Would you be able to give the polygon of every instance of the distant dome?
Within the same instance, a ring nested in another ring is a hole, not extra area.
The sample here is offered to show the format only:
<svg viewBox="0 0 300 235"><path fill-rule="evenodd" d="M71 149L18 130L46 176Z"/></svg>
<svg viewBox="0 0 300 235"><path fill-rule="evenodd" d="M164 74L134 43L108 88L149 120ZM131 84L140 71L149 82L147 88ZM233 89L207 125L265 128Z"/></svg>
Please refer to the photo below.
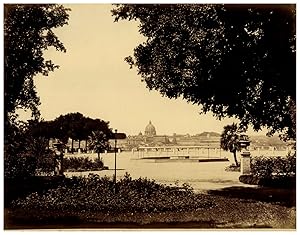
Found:
<svg viewBox="0 0 300 235"><path fill-rule="evenodd" d="M146 127L145 130L145 135L148 136L152 136L156 135L156 131L154 126L152 124L150 120L149 123Z"/></svg>

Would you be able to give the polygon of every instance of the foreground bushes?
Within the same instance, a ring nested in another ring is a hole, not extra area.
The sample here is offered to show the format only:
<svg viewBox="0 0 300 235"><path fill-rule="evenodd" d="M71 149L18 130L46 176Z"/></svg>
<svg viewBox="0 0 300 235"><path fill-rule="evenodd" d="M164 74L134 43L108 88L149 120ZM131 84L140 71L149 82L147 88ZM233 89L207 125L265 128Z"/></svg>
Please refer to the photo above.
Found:
<svg viewBox="0 0 300 235"><path fill-rule="evenodd" d="M275 178L292 177L296 175L296 155L294 154L290 154L286 157L264 157L264 156L253 158L251 162L251 171L254 176L260 178Z"/></svg>
<svg viewBox="0 0 300 235"><path fill-rule="evenodd" d="M4 177L7 179L22 179L38 175L52 175L54 170L57 163L55 160L55 153L48 148L48 140L43 137L34 137L28 128L29 127L25 124L21 122L18 124L14 123L7 126L5 131L4 150Z"/></svg>
<svg viewBox="0 0 300 235"><path fill-rule="evenodd" d="M102 178L97 175L90 174L88 177L74 177L65 180L63 184L56 189L52 189L44 194L32 193L24 199L15 200L12 204L13 208L18 208L43 211L47 210L56 211L64 210L65 211L82 211L123 212L141 212L186 211L197 210L197 208L209 207L213 204L203 196L193 193L192 188L186 184L181 187L172 187L156 183L155 181L144 178L132 179L127 173L124 178L117 182L116 189L112 181L106 177Z"/></svg>
<svg viewBox="0 0 300 235"><path fill-rule="evenodd" d="M68 158L64 158L63 161L63 166L64 170L71 171L90 171L103 169L104 167L103 161L97 159L94 161L91 160L87 157L83 158L75 157L72 157Z"/></svg>
<svg viewBox="0 0 300 235"><path fill-rule="evenodd" d="M10 203L14 200L15 200L19 198L24 198L29 194L33 193L34 192L42 193L46 192L50 189L56 188L64 182L65 178L64 176L31 176L33 177L22 178L24 179L16 178L5 178L4 181L4 205L5 207L9 207Z"/></svg>
<svg viewBox="0 0 300 235"><path fill-rule="evenodd" d="M286 157L264 157L266 156L256 157L251 159L251 175L243 175L239 177L239 180L244 183L251 184L255 184L265 186L285 188L296 188L296 154L290 154Z"/></svg>

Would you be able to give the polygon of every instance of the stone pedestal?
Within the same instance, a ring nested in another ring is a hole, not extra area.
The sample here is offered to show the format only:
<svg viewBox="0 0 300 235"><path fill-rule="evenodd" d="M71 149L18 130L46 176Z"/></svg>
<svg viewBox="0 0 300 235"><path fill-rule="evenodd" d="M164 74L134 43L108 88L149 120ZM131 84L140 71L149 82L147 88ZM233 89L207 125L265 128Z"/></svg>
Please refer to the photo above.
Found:
<svg viewBox="0 0 300 235"><path fill-rule="evenodd" d="M241 174L243 175L247 175L251 173L250 162L251 158L250 156L250 152L246 150L241 153Z"/></svg>
<svg viewBox="0 0 300 235"><path fill-rule="evenodd" d="M63 158L63 154L60 152L56 150L55 152L56 156L55 155L56 159L56 165L54 171L54 175L63 175L63 168L62 164Z"/></svg>

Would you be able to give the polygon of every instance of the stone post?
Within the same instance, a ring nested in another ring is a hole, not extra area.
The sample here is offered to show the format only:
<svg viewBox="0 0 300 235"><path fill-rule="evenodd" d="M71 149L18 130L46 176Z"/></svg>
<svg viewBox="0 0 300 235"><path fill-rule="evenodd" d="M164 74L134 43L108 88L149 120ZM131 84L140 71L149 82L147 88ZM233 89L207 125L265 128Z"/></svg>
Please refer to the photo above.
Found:
<svg viewBox="0 0 300 235"><path fill-rule="evenodd" d="M251 174L251 169L250 165L251 159L251 155L248 149L248 148L250 144L250 140L249 142L248 136L244 135L241 135L240 138L239 142L241 149L241 175L247 175Z"/></svg>
<svg viewBox="0 0 300 235"><path fill-rule="evenodd" d="M250 163L251 157L250 152L246 150L241 153L241 174L243 175L247 175L251 173Z"/></svg>
<svg viewBox="0 0 300 235"><path fill-rule="evenodd" d="M54 171L54 175L63 175L63 170L64 172L63 165L63 149L64 151L63 146L63 144L59 143L55 143L57 144L54 144L55 150L55 157L56 165Z"/></svg>

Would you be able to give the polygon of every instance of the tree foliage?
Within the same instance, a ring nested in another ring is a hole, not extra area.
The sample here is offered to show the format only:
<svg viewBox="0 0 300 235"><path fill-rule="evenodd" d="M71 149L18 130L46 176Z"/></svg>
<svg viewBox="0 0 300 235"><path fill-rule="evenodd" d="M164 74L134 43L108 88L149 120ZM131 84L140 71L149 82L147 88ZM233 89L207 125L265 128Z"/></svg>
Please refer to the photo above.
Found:
<svg viewBox="0 0 300 235"><path fill-rule="evenodd" d="M237 160L236 153L236 152L241 150L241 148L239 142L242 131L238 126L237 124L233 123L232 125L228 125L224 126L223 133L222 131L220 142L220 146L223 150L232 152L234 156L234 159L237 167L239 164Z"/></svg>
<svg viewBox="0 0 300 235"><path fill-rule="evenodd" d="M289 153L288 155L284 157L276 156L269 157L263 156L258 156L251 159L251 173L256 177L262 179L274 179L278 178L295 177L296 175L296 154L294 153Z"/></svg>
<svg viewBox="0 0 300 235"><path fill-rule="evenodd" d="M49 138L57 138L66 146L69 137L78 140L88 139L94 135L94 133L102 132L102 137L98 136L97 142L101 143L99 148L99 152L108 149L108 139L112 137L112 132L109 127L109 123L99 119L94 119L84 116L80 113L70 113L65 115L61 115L56 119L49 121L44 121L30 120L26 123L21 121L17 126L16 123L9 123L7 127L4 145L4 174L6 178L22 178L32 176L39 174L52 174L57 163L55 160L55 154L53 150L49 148Z"/></svg>
<svg viewBox="0 0 300 235"><path fill-rule="evenodd" d="M50 121L30 121L30 129L34 136L39 137L51 138L55 138L59 139L66 144L69 138L76 140L87 140L91 138L94 139L95 133L101 133L101 138L97 135L99 140L103 146L108 147L108 139L112 136L112 132L110 127L109 129L109 122L99 119L93 119L89 117L85 117L83 114L76 112L78 113L69 113L65 115L61 115L55 119ZM102 148L103 151L106 148Z"/></svg>
<svg viewBox="0 0 300 235"><path fill-rule="evenodd" d="M164 96L171 98L181 97L187 101L201 106L204 113L211 111L219 120L226 116L238 118L241 122L241 126L246 127L251 124L255 130L259 130L263 127L267 127L272 135L275 131L284 131L289 138L295 138L294 124L290 114L291 102L295 101L296 93L296 50L295 43L296 33L295 22L296 16L295 5L226 5L190 4L166 5L116 5L112 11L115 21L124 20L139 20L139 31L147 40L134 49L134 57L130 56L125 59L131 66L135 66L148 88L157 90Z"/></svg>
<svg viewBox="0 0 300 235"><path fill-rule="evenodd" d="M109 136L102 131L98 130L94 131L93 130L91 134L89 137L88 141L88 145L89 149L94 150L98 155L98 159L100 162L100 153L104 152L104 150L108 150L109 146L109 141L108 143L109 137Z"/></svg>
<svg viewBox="0 0 300 235"><path fill-rule="evenodd" d="M4 8L4 95L5 121L9 121L9 116L14 113L19 108L31 110L34 117L39 116L38 105L40 104L40 100L37 94L33 80L34 76L40 73L47 76L52 71L59 67L50 60L45 60L42 53L50 47L54 47L58 51L66 52L66 50L63 44L54 33L53 29L64 26L67 22L69 18L68 9L61 5L49 4L40 4L36 5L30 4L6 4Z"/></svg>
<svg viewBox="0 0 300 235"><path fill-rule="evenodd" d="M4 153L4 174L5 178L18 178L23 179L32 176L42 174L49 174L53 173L56 163L54 157L54 152L48 148L48 143L47 138L34 136L32 131L28 129L28 125L8 125L7 135L5 136Z"/></svg>

